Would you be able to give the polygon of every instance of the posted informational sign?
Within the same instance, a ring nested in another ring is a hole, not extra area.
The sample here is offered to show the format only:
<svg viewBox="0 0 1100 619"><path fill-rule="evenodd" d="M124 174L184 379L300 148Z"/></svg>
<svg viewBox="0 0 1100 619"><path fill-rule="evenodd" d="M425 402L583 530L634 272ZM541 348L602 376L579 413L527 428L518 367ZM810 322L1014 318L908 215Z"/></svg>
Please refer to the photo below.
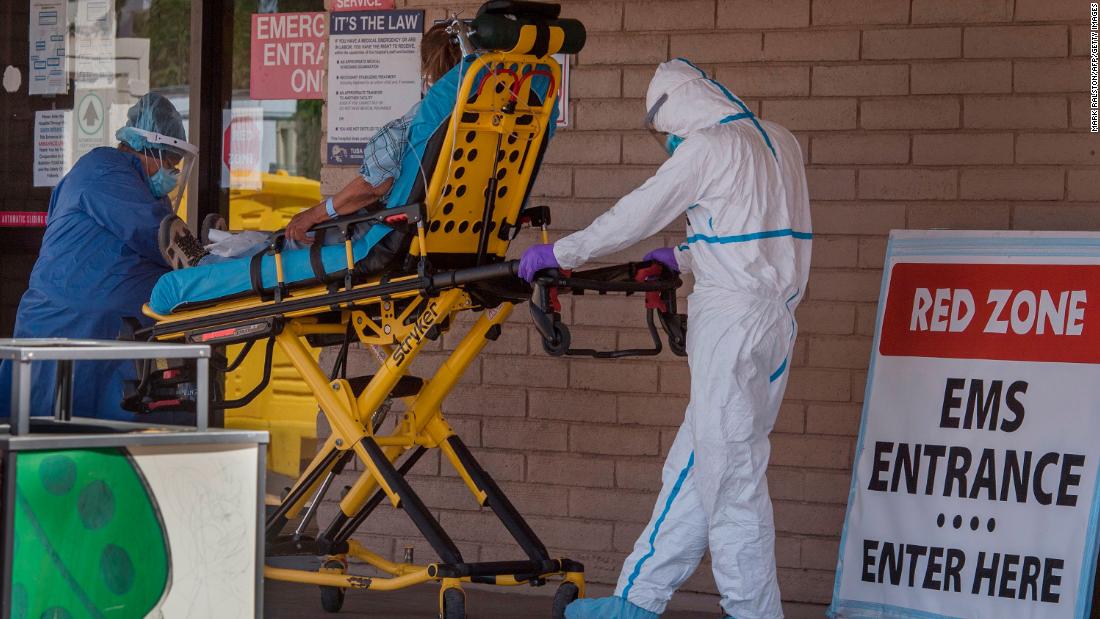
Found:
<svg viewBox="0 0 1100 619"><path fill-rule="evenodd" d="M251 47L250 98L254 100L279 99L323 99L327 14L323 12L309 13L256 13L252 15Z"/></svg>
<svg viewBox="0 0 1100 619"><path fill-rule="evenodd" d="M115 88L115 58L116 54L115 35L115 11L114 0L86 0L76 4L77 12L74 26L75 34L75 78L76 87L86 89Z"/></svg>
<svg viewBox="0 0 1100 619"><path fill-rule="evenodd" d="M72 141L71 122L71 110L50 110L35 112L34 141L34 158L33 187L52 187L58 183L71 166Z"/></svg>
<svg viewBox="0 0 1100 619"><path fill-rule="evenodd" d="M327 104L327 160L329 164L356 165L362 162L362 146L381 126L405 114L421 98L420 49L424 18L421 10L335 12L330 15Z"/></svg>
<svg viewBox="0 0 1100 619"><path fill-rule="evenodd" d="M43 211L0 211L0 227L45 227L47 222L47 212Z"/></svg>
<svg viewBox="0 0 1100 619"><path fill-rule="evenodd" d="M223 113L223 153L221 186L236 189L258 190L262 188L262 172L263 108L237 108Z"/></svg>
<svg viewBox="0 0 1100 619"><path fill-rule="evenodd" d="M114 96L115 92L111 90L84 90L76 89L74 95L75 107L73 111L74 161L93 149L110 144L114 136L108 134L107 130L110 98Z"/></svg>
<svg viewBox="0 0 1100 619"><path fill-rule="evenodd" d="M830 617L921 617L1083 619L1089 616L1097 554L1100 376L1100 234L1016 232L903 232L891 233L856 460Z"/></svg>
<svg viewBox="0 0 1100 619"><path fill-rule="evenodd" d="M561 82L558 94L557 106L558 116L556 122L558 128L569 127L569 112L570 108L569 104L570 90L570 56L566 54L554 54L553 56L558 62L561 67Z"/></svg>
<svg viewBox="0 0 1100 619"><path fill-rule="evenodd" d="M68 80L66 70L66 61L68 33L67 2L63 0L30 0L28 86L30 95L49 95L66 94L68 90Z"/></svg>
<svg viewBox="0 0 1100 619"><path fill-rule="evenodd" d="M395 8L395 0L333 0L332 11L353 11L376 10L387 10Z"/></svg>

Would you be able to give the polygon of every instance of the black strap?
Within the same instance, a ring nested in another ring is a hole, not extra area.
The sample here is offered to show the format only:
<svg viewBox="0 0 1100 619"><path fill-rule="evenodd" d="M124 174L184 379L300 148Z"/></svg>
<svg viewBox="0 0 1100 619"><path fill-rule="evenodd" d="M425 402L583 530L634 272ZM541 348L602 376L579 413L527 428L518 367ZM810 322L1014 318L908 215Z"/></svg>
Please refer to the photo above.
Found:
<svg viewBox="0 0 1100 619"><path fill-rule="evenodd" d="M266 250L255 253L250 260L250 277L252 289L262 297L266 296L262 278L262 262L263 256L268 252Z"/></svg>
<svg viewBox="0 0 1100 619"><path fill-rule="evenodd" d="M311 267L314 275L319 282L325 282L327 275L322 258L321 250L324 244L327 229L323 228L314 232L313 244L309 247L309 258Z"/></svg>
<svg viewBox="0 0 1100 619"><path fill-rule="evenodd" d="M544 57L549 50L551 34L550 26L544 22L541 21L533 23L536 29L536 34L534 42L531 47L530 54L538 58Z"/></svg>

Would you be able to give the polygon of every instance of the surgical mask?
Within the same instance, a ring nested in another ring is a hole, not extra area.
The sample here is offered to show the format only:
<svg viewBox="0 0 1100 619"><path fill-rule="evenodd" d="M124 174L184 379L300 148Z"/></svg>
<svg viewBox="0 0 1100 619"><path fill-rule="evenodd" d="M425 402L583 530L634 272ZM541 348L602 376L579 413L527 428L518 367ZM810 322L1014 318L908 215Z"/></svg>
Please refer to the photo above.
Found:
<svg viewBox="0 0 1100 619"><path fill-rule="evenodd" d="M167 169L162 167L153 175L149 179L148 184L153 195L158 198L164 197L175 188L178 182L179 172L171 172Z"/></svg>
<svg viewBox="0 0 1100 619"><path fill-rule="evenodd" d="M665 141L665 148L670 157L684 140L684 138L673 134L668 134Z"/></svg>
<svg viewBox="0 0 1100 619"><path fill-rule="evenodd" d="M186 186L198 154L197 148L181 139L127 125L116 132L116 137L136 152L158 163L158 170L147 178L149 189L157 198L167 198L174 212L179 212Z"/></svg>

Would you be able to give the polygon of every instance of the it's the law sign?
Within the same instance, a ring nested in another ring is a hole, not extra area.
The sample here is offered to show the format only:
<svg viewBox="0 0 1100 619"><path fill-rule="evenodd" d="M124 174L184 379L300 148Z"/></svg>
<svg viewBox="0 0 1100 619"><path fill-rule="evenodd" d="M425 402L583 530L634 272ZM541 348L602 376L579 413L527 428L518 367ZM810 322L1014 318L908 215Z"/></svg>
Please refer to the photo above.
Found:
<svg viewBox="0 0 1100 619"><path fill-rule="evenodd" d="M1100 407L1100 234L1070 233L906 231L890 234L875 341L830 617L1088 618L1097 555Z"/></svg>

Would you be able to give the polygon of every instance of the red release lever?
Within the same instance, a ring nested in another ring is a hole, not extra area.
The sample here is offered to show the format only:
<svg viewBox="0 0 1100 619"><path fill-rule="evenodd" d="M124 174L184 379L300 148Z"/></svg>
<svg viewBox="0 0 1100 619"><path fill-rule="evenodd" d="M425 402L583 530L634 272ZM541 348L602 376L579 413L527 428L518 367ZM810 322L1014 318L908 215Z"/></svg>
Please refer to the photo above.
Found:
<svg viewBox="0 0 1100 619"><path fill-rule="evenodd" d="M407 222L408 218L407 214L401 213L402 214L391 215L383 220L387 223L396 223Z"/></svg>
<svg viewBox="0 0 1100 619"><path fill-rule="evenodd" d="M637 271L634 279L638 282L643 282L657 278L662 274L664 267L659 263L655 262L648 267L642 268ZM650 291L645 293L645 305L647 309L656 309L664 313L668 313L668 306L662 298L660 291Z"/></svg>
<svg viewBox="0 0 1100 619"><path fill-rule="evenodd" d="M559 298L559 292L558 287L554 286L549 288L549 297L551 308L554 312L560 313L561 309L561 304ZM560 274L566 277L571 276L571 270L562 269L559 270Z"/></svg>

